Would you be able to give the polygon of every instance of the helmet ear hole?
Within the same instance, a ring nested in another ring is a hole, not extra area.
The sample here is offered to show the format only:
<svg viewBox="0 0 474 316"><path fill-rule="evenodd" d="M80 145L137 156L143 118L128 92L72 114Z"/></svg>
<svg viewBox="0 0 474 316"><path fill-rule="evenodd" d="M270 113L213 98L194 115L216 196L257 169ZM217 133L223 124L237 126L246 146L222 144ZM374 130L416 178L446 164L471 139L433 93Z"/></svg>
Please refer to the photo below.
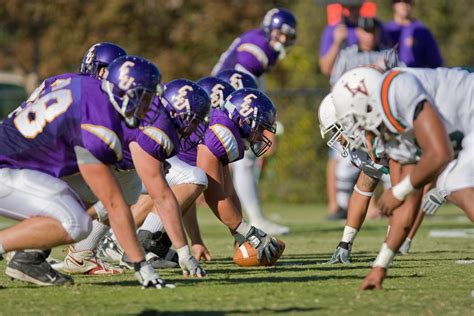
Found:
<svg viewBox="0 0 474 316"><path fill-rule="evenodd" d="M367 107L367 113L371 113L373 109L373 107L372 106L368 104Z"/></svg>

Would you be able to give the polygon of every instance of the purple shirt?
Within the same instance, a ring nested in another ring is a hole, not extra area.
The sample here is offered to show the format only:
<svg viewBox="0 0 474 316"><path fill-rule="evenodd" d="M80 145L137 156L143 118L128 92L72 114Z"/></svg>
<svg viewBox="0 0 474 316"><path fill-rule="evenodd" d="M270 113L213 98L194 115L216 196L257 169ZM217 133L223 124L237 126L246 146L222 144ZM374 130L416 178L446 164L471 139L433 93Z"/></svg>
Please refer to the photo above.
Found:
<svg viewBox="0 0 474 316"><path fill-rule="evenodd" d="M0 167L37 170L56 177L61 177L79 172L74 146L78 146L86 148L99 160L105 164L112 164L122 159L120 116L109 102L107 96L100 88L101 82L94 78L72 74L65 74L47 79L43 87L35 91L36 95L31 96L28 103L23 103L21 107L12 113L0 126Z"/></svg>
<svg viewBox="0 0 474 316"><path fill-rule="evenodd" d="M212 71L212 75L216 75L219 72L226 69L234 69L250 73L256 77L260 76L264 73L269 71L270 67L275 64L278 59L279 53L276 51L269 45L267 37L262 29L259 28L248 31L233 41L229 48L222 54L218 62Z"/></svg>
<svg viewBox="0 0 474 316"><path fill-rule="evenodd" d="M203 143L221 162L224 166L232 162L242 159L244 154L244 143L241 137L239 129L236 125L224 112L219 109L213 109L211 113L211 117L208 129L206 130Z"/></svg>
<svg viewBox="0 0 474 316"><path fill-rule="evenodd" d="M146 124L136 129L130 129L126 127L125 123L122 123L124 132L123 147L123 160L117 164L117 168L126 170L135 168L133 163L129 145L133 141L138 143L143 150L156 159L162 162L178 153L179 149L179 141L177 133L167 112L162 109L160 104L159 109L154 119L152 124ZM147 115L154 116L153 112ZM155 102L154 106L157 106Z"/></svg>
<svg viewBox="0 0 474 316"><path fill-rule="evenodd" d="M404 26L392 21L389 22L384 25L384 37L383 41L385 45L392 47L399 42L399 59L409 67L435 68L442 65L443 61L437 44L432 34L427 27L418 20L415 20L408 25Z"/></svg>
<svg viewBox="0 0 474 316"><path fill-rule="evenodd" d="M326 26L322 33L320 45L320 57L325 56L328 52L333 44L334 40L333 34L335 29L338 25L330 25ZM348 35L345 41L345 45L342 48L351 46L358 43L358 39L356 33L356 26L348 24L346 26L348 31Z"/></svg>

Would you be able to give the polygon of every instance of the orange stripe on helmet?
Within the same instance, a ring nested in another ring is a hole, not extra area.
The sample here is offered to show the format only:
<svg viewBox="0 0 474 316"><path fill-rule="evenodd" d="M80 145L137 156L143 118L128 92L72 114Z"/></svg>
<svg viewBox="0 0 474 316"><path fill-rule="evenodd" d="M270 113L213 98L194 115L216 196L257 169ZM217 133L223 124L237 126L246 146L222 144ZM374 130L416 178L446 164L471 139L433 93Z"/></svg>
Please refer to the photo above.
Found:
<svg viewBox="0 0 474 316"><path fill-rule="evenodd" d="M388 92L390 86L393 81L393 79L401 73L401 71L391 71L384 79L382 85L381 94L382 108L383 106L384 113L390 122L400 134L401 133L407 128L402 124L396 120L391 111L389 103L389 96Z"/></svg>

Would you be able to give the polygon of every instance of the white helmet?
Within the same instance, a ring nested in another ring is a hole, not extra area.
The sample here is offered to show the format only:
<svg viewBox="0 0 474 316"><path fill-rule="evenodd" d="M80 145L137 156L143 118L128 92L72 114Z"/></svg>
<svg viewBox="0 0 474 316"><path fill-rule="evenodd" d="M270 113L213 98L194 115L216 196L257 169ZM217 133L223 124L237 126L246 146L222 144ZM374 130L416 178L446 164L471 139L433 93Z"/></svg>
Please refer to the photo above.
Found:
<svg viewBox="0 0 474 316"><path fill-rule="evenodd" d="M327 141L327 145L335 150L340 153L342 157L347 157L348 153L345 146L342 146L339 141L342 135L342 126L337 122L336 113L333 101L332 92L323 99L319 107L318 112L318 117L320 125L320 129L322 138L324 139L328 133L331 133L331 138Z"/></svg>
<svg viewBox="0 0 474 316"><path fill-rule="evenodd" d="M365 137L365 130L370 131L379 136L379 133L377 129L382 122L382 116L379 112L375 103L375 96L378 85L384 75L375 68L366 66L353 69L345 73L336 83L332 92L334 105L336 110L336 115L337 119L342 125L351 150L357 149L362 147Z"/></svg>

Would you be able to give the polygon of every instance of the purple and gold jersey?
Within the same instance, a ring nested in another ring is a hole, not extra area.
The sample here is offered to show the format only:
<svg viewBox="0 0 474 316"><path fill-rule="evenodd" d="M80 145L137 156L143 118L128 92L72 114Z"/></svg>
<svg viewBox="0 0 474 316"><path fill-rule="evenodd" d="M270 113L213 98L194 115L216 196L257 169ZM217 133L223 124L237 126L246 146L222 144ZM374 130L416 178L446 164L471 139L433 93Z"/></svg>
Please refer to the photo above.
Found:
<svg viewBox="0 0 474 316"><path fill-rule="evenodd" d="M276 63L279 53L270 46L263 30L259 28L259 29L250 30L234 40L230 46L221 56L218 62L212 71L212 75L214 76L221 71L227 69L233 69L246 72L258 77L268 71L270 67Z"/></svg>
<svg viewBox="0 0 474 316"><path fill-rule="evenodd" d="M196 166L197 154L197 145L196 147L189 149L191 150L183 151L179 151L177 155L179 159L183 161L192 166ZM194 133L190 135L191 140L193 141L197 139L199 137ZM206 128L202 122L201 125L197 128ZM211 114L212 112L214 110L211 110Z"/></svg>
<svg viewBox="0 0 474 316"><path fill-rule="evenodd" d="M101 83L98 79L74 74L66 74L55 77L49 78L35 93L6 119L0 126L0 167L37 170L56 177L61 177L79 172L75 150L75 146L85 148L104 164L113 164L122 159L121 132L121 117L109 102L107 96L101 89Z"/></svg>
<svg viewBox="0 0 474 316"><path fill-rule="evenodd" d="M238 128L234 122L222 111L219 109L213 109L211 115L209 126L205 133L203 143L221 162L224 166L232 162L242 159L244 154L244 144Z"/></svg>
<svg viewBox="0 0 474 316"><path fill-rule="evenodd" d="M134 169L134 167L129 146L130 142L137 142L143 150L156 159L163 162L163 161L176 155L179 150L179 139L176 131L167 112L162 109L161 105L159 105L157 116L151 124L146 124L136 129L130 129L126 127L124 122L123 156L123 160L116 165L120 169ZM156 102L153 106L157 106Z"/></svg>

